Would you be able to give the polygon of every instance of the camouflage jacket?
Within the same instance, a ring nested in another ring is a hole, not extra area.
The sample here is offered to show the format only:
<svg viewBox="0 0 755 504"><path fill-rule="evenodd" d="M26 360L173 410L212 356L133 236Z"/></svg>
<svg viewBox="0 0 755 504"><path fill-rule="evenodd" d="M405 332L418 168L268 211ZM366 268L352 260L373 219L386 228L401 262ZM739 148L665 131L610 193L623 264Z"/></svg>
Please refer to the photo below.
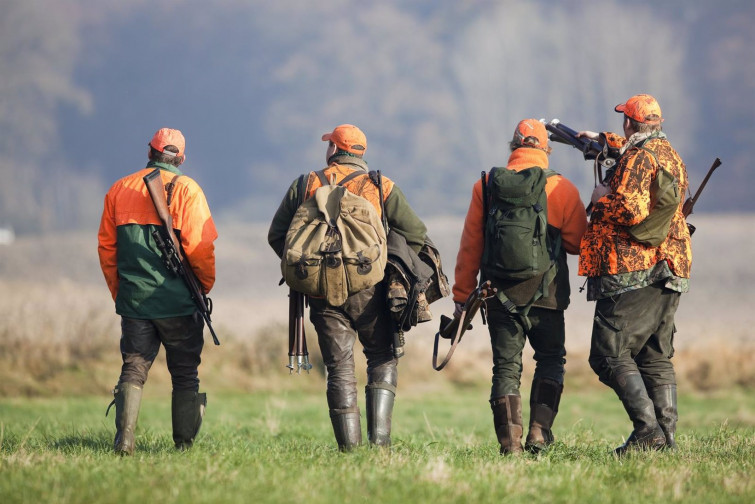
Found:
<svg viewBox="0 0 755 504"><path fill-rule="evenodd" d="M666 262L673 276L689 279L692 258L689 232L682 211L682 200L673 218L669 233L665 241L656 247L644 245L634 240L627 231L627 227L641 222L649 215L651 208L650 186L657 174L660 164L678 179L680 191L686 193L688 185L686 167L663 133L659 132L649 136L637 134L627 139L612 133L605 133L609 147L619 148L622 154L609 183L611 191L594 204L588 228L581 241L579 267L579 275L592 278L613 275L624 275L624 283L635 276L625 274L637 272L649 272L657 263ZM639 144L653 152L657 159L657 164L652 154L638 148Z"/></svg>

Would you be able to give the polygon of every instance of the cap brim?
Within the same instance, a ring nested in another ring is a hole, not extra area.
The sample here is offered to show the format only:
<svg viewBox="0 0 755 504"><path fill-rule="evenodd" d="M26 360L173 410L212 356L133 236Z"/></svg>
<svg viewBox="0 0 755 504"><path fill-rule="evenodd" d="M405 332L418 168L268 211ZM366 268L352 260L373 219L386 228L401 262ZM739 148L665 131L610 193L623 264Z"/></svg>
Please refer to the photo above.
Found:
<svg viewBox="0 0 755 504"><path fill-rule="evenodd" d="M332 134L333 133L326 133L321 136L322 141L330 141Z"/></svg>
<svg viewBox="0 0 755 504"><path fill-rule="evenodd" d="M615 109L616 112L622 113L624 112L626 107L626 103L623 103L616 106Z"/></svg>

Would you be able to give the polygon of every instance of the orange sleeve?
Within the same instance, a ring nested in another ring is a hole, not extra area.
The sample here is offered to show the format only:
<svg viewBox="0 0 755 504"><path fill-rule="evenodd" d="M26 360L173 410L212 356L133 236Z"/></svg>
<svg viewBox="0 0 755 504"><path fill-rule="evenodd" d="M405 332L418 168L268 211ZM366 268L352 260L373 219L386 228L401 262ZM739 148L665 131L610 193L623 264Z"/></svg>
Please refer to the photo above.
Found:
<svg viewBox="0 0 755 504"><path fill-rule="evenodd" d="M587 219L585 207L580 197L578 189L568 179L557 175L548 178L545 189L548 201L548 224L561 230L562 245L566 252L574 255L579 254L580 243L587 226Z"/></svg>
<svg viewBox="0 0 755 504"><path fill-rule="evenodd" d="M112 188L105 197L104 206L98 234L98 255L102 271L114 301L118 292L119 280L117 268L117 239L116 226L113 201L111 197Z"/></svg>
<svg viewBox="0 0 755 504"><path fill-rule="evenodd" d="M454 301L464 303L469 295L477 286L477 281L484 245L482 186L482 181L478 179L473 188L472 197L465 221L460 243L455 269L454 285L452 289Z"/></svg>
<svg viewBox="0 0 755 504"><path fill-rule="evenodd" d="M215 265L214 242L218 236L217 232L207 201L203 192L196 182L190 179L183 190L179 192L180 200L176 206L180 214L180 220L179 228L181 232L180 237L181 245L188 261L207 295L215 283Z"/></svg>

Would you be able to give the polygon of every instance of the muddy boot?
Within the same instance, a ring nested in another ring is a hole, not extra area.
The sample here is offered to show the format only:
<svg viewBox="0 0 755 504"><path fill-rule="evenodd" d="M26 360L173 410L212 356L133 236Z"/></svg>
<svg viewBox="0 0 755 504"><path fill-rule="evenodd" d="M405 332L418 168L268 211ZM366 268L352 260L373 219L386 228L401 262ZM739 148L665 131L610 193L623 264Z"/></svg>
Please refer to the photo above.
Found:
<svg viewBox="0 0 755 504"><path fill-rule="evenodd" d="M649 397L640 373L629 372L615 377L613 381L613 388L621 400L628 415L633 424L634 429L623 445L615 449L614 453L620 456L631 450L656 450L664 448L666 444L666 439L656 417L653 403Z"/></svg>
<svg viewBox="0 0 755 504"><path fill-rule="evenodd" d="M205 393L199 393L195 391L173 391L172 396L172 420L173 438L176 449L183 451L192 447L195 438L201 427L206 407L207 399Z"/></svg>
<svg viewBox="0 0 755 504"><path fill-rule="evenodd" d="M391 442L391 431L392 413L394 405L395 393L396 388L389 383L382 382L369 384L365 387L366 401L367 429L369 443L379 446L390 446Z"/></svg>
<svg viewBox="0 0 755 504"><path fill-rule="evenodd" d="M347 409L345 410L330 410L330 416L336 440L340 451L345 452L351 451L362 444L362 437L360 415L358 409Z"/></svg>
<svg viewBox="0 0 755 504"><path fill-rule="evenodd" d="M521 443L523 434L522 417L521 396L512 394L490 400L491 407L493 412L495 430L500 446L500 454L505 455L512 454L517 455L523 452L523 448Z"/></svg>
<svg viewBox="0 0 755 504"><path fill-rule="evenodd" d="M563 385L552 380L536 378L533 382L530 400L530 412L529 429L524 448L531 453L537 453L544 450L554 442L554 437L551 430L555 418L558 411Z"/></svg>
<svg viewBox="0 0 755 504"><path fill-rule="evenodd" d="M664 433L666 440L666 448L673 450L677 448L675 437L676 424L678 419L677 400L677 388L675 384L663 385L648 389L648 394L654 405L655 413L659 424Z"/></svg>
<svg viewBox="0 0 755 504"><path fill-rule="evenodd" d="M135 433L142 395L143 390L142 387L131 383L120 383L113 389L114 399L106 412L106 417L110 409L110 406L115 405L116 410L115 421L116 432L114 440L114 450L116 454L125 455L133 455L135 444Z"/></svg>

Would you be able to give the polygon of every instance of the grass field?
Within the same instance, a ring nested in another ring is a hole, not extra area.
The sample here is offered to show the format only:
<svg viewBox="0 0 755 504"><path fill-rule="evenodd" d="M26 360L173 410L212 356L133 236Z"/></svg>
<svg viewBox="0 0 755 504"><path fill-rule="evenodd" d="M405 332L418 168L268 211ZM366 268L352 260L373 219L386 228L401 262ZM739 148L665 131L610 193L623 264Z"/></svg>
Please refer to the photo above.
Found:
<svg viewBox="0 0 755 504"><path fill-rule="evenodd" d="M679 451L642 453L619 460L608 453L632 429L612 391L566 392L556 423L557 444L545 456L499 457L485 387L430 394L399 394L394 417L393 446L388 450L366 448L342 455L335 448L323 391L305 390L273 393L209 395L207 416L195 447L187 453L176 452L172 446L168 395L147 389L137 431L137 453L132 458L119 458L110 452L113 434L112 417L103 417L108 397L14 399L0 398L0 492L2 503L31 502L429 502L706 502L753 502L755 498L755 396L737 389L712 394L680 396Z"/></svg>
<svg viewBox="0 0 755 504"><path fill-rule="evenodd" d="M336 450L325 401L324 371L311 326L307 327L314 369L312 375L289 377L286 371L286 289L275 287L280 276L274 256L265 243L266 225L222 227L218 248L218 280L212 294L217 308L213 316L222 346L206 345L199 373L209 401L205 424L193 451L177 454L171 444L170 383L162 351L150 373L137 433L137 454L129 459L112 456L113 416L103 417L120 369L118 320L97 263L95 234L86 232L19 238L13 245L0 247L0 476L0 504L23 502L315 502L523 502L714 503L755 502L755 485L751 477L755 461L755 310L751 309L755 271L751 263L752 238L740 231L755 226L755 215L696 216L695 257L691 292L683 296L677 319L675 367L679 383L680 416L677 453L647 453L618 460L608 454L632 429L616 395L599 383L586 362L593 308L576 289L583 280L572 278L572 304L567 312L566 388L554 429L558 440L550 452L539 457L501 458L498 454L487 398L491 359L486 327L476 323L441 374L430 366L435 322L408 333L407 355L401 360L392 449L341 454ZM441 250L447 274L452 274L461 221L431 221L432 237ZM530 347L526 348L522 393L526 396L533 371ZM435 316L453 311L450 298L432 305ZM364 357L357 358L359 388L364 387Z"/></svg>

